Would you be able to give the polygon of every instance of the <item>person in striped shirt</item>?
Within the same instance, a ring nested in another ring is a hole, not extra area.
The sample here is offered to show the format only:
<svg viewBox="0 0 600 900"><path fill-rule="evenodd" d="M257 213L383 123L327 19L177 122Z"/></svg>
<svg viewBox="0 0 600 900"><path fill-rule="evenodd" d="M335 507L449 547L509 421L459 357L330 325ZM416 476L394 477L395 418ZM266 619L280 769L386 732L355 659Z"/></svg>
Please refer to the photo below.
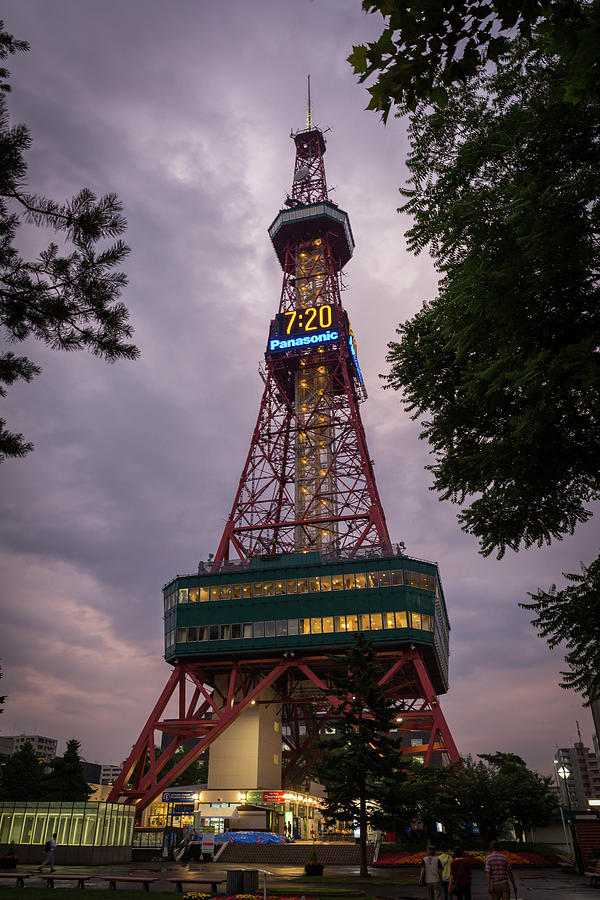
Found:
<svg viewBox="0 0 600 900"><path fill-rule="evenodd" d="M490 845L491 854L486 858L485 869L487 878L488 892L494 900L510 900L510 886L509 881L512 884L516 898L517 893L516 886L510 865L507 858L497 850L499 846L497 841L492 841Z"/></svg>

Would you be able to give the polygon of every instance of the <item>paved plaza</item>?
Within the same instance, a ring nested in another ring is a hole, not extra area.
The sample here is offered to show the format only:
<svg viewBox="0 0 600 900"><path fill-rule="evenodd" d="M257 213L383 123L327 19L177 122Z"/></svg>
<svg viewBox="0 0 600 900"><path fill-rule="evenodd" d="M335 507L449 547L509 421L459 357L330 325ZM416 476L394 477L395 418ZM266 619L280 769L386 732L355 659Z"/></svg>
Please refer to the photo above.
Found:
<svg viewBox="0 0 600 900"><path fill-rule="evenodd" d="M338 887L347 887L349 891L357 891L373 897L394 900L426 900L426 890L418 885L418 868L401 869L379 868L371 869L371 877L367 880L358 878L358 868L348 866L331 866L326 868L323 888L330 891ZM590 900L595 897L600 899L600 888L590 886L589 879L574 873L562 873L559 869L526 867L514 870L520 900ZM86 869L86 874L100 876L117 872L151 876L157 879L150 887L151 892L163 890L172 891L174 886L169 879L179 878L226 879L227 871L254 868L235 864L201 863L180 864L158 860L153 862L130 864L126 866L92 867ZM288 890L292 895L319 896L319 881L305 880L302 866L268 866L267 893L272 889L278 893ZM480 867L473 870L472 900L489 900L484 872ZM45 883L38 879L35 867L23 865L19 871L35 873L33 877L25 882L29 886L40 886ZM57 866L57 874L82 872L84 867ZM87 891L99 887L106 888L106 882L88 882ZM7 880L1 883L0 890L12 883ZM259 888L263 892L263 877L261 873ZM406 881L407 876L412 878L411 884L399 883ZM24 900L26 899L27 886L24 890ZM174 893L174 897L182 895Z"/></svg>

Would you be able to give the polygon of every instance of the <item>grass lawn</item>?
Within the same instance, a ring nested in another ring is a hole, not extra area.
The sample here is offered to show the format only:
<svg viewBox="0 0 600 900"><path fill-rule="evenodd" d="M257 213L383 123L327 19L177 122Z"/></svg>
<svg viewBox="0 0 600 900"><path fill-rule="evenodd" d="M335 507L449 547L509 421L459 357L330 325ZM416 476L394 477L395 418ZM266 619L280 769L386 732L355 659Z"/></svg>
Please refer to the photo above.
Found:
<svg viewBox="0 0 600 900"><path fill-rule="evenodd" d="M93 894L94 900L115 900L115 896L122 900L137 900L148 895L142 889L130 890L126 889L114 891L106 889L97 889L88 885L84 891L70 887L56 887L52 889L40 886L28 886L26 881L26 888L17 888L0 886L0 897L4 900L43 900L74 900L74 898L85 900L88 891ZM151 891L153 900L175 900L175 898L182 898L182 894L174 891Z"/></svg>

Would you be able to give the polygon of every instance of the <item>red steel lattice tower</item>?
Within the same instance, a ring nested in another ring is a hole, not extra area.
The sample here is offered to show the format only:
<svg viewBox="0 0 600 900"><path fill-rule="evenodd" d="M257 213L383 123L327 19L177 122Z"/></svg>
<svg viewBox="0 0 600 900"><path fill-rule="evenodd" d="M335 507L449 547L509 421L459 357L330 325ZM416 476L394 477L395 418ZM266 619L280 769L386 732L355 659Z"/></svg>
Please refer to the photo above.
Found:
<svg viewBox="0 0 600 900"><path fill-rule="evenodd" d="M232 556L247 558L267 553L334 549L351 558L360 547L392 551L362 424L358 402L366 396L356 355L354 339L341 300L341 270L352 254L354 243L347 215L328 199L324 163L325 141L321 130L312 127L293 135L296 151L292 193L287 202L289 209L281 212L269 230L283 270L283 281L278 315L272 324L266 356L266 382L256 425L231 512L215 558L215 567ZM336 336L317 343L327 334Z"/></svg>
<svg viewBox="0 0 600 900"><path fill-rule="evenodd" d="M381 682L399 707L399 730L406 739L413 732L426 733L422 744L407 746L404 752L422 754L426 765L437 755L456 761L458 753L436 695L447 690L448 621L436 564L399 555L390 541L358 406L366 395L349 318L341 303L341 271L353 253L354 242L347 214L329 199L324 166L324 133L312 124L309 105L307 128L292 134L296 149L292 191L268 231L283 271L279 308L270 326L265 358L264 388L255 429L230 514L212 564L196 575L179 576L165 587L165 658L174 668L108 799L124 798L142 810L207 748L261 704L278 720L285 749L284 779L339 705L331 692L332 654L348 647L352 631L369 630L384 672ZM255 788L281 786L281 770L262 770L258 760ZM189 737L198 741L168 773L166 764ZM160 758L155 756L156 735L167 731L175 738ZM165 717L169 701L177 700L177 715Z"/></svg>

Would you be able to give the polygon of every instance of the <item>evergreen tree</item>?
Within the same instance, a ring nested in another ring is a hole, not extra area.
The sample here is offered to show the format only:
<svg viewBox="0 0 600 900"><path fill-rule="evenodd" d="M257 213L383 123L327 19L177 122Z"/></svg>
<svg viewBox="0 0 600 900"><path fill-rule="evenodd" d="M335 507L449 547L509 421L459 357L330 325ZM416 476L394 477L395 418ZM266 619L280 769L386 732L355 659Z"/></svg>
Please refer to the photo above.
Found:
<svg viewBox="0 0 600 900"><path fill-rule="evenodd" d="M358 823L360 834L360 876L368 876L366 844L368 824L374 813L372 802L377 795L377 785L395 763L398 753L388 738L395 715L394 705L379 682L382 676L372 642L359 632L345 658L332 660L334 695L340 701L335 714L327 721L337 729L335 737L321 739L320 746L322 757L315 770L315 777L326 788L325 814L327 818Z"/></svg>
<svg viewBox="0 0 600 900"><path fill-rule="evenodd" d="M175 780L170 787L197 784L205 784L208 779L208 761L197 759L190 764ZM174 756L173 766L177 764L182 757L187 752L185 748L181 748Z"/></svg>
<svg viewBox="0 0 600 900"><path fill-rule="evenodd" d="M50 762L50 772L45 775L44 782L45 799L56 801L66 801L79 802L88 800L92 791L84 776L84 771L81 758L79 754L80 742L72 738L67 744L64 756L56 758Z"/></svg>
<svg viewBox="0 0 600 900"><path fill-rule="evenodd" d="M129 249L120 239L98 250L98 242L118 237L127 228L120 201L114 193L98 198L88 189L83 189L69 201L59 202L27 191L27 165L24 155L31 145L30 134L24 125L10 127L6 99L8 70L2 67L0 73L0 113L0 334L5 342L14 343L34 337L53 348L69 351L87 348L95 355L110 361L136 358L140 351L126 340L133 334L126 307L118 299L127 280L123 273L111 271L128 255ZM19 226L24 223L51 228L66 246L62 251L54 241L33 260L24 259L14 244ZM26 357L7 351L0 354L0 397L6 396L6 387L19 380L29 381L42 370ZM7 457L21 457L33 447L21 434L8 431L0 418L0 463ZM0 61L15 52L28 50L28 44L6 33L0 20Z"/></svg>
<svg viewBox="0 0 600 900"><path fill-rule="evenodd" d="M171 787L176 787L191 784L202 784L206 783L208 776L208 763L206 760L196 759L172 782ZM183 757L187 752L186 747L180 747L165 764L161 771L161 776L169 772ZM155 746L155 758L157 759L165 752L161 747ZM144 771L148 771L150 761L146 760Z"/></svg>
<svg viewBox="0 0 600 900"><path fill-rule="evenodd" d="M37 801L45 798L43 780L43 765L30 742L24 742L8 759L0 769L0 801Z"/></svg>

